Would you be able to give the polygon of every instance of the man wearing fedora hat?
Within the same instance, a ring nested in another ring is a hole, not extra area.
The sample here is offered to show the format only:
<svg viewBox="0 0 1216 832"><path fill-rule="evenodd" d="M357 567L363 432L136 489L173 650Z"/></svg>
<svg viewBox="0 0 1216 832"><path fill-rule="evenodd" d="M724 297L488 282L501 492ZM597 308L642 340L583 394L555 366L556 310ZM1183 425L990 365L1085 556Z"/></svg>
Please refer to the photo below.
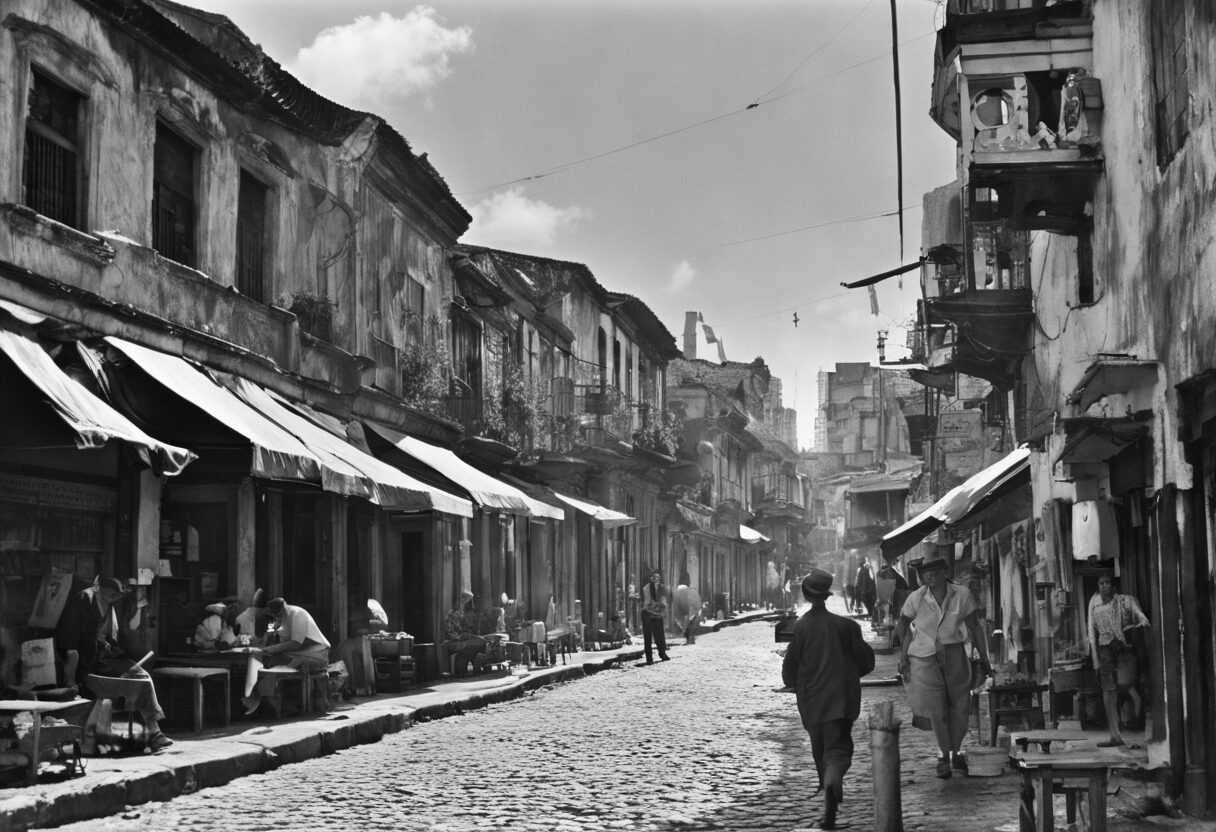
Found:
<svg viewBox="0 0 1216 832"><path fill-rule="evenodd" d="M784 684L795 689L801 720L810 737L820 792L825 792L825 813L818 826L823 829L837 829L836 817L843 790L843 779L851 764L853 752L852 727L860 713L861 693L860 678L873 671L875 655L862 636L861 628L855 621L830 613L826 607L826 599L831 596L832 574L816 567L802 580L802 593L812 606L797 622L783 662L782 675Z"/></svg>

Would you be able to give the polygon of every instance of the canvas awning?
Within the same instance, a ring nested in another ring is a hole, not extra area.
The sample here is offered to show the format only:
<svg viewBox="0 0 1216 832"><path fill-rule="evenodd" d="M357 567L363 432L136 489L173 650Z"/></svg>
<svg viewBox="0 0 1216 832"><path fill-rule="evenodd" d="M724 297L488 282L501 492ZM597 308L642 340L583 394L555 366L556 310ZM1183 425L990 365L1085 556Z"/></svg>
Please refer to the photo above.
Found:
<svg viewBox="0 0 1216 832"><path fill-rule="evenodd" d="M739 529L739 536L742 541L749 543L769 542L771 539L759 531L748 526L740 524Z"/></svg>
<svg viewBox="0 0 1216 832"><path fill-rule="evenodd" d="M637 523L637 519L586 500L569 496L558 492L553 492L558 499L580 512L590 516L604 524L604 528L616 528Z"/></svg>
<svg viewBox="0 0 1216 832"><path fill-rule="evenodd" d="M957 525L1011 491L1029 481L1030 449L1023 446L949 491L934 504L883 537L880 546L884 558L891 562L940 527Z"/></svg>
<svg viewBox="0 0 1216 832"><path fill-rule="evenodd" d="M83 449L101 448L113 442L122 442L131 447L145 464L159 475L172 476L179 474L196 456L189 450L160 442L148 435L126 417L64 372L32 337L7 327L0 327L0 349L20 373L42 392L53 411L74 434L76 447Z"/></svg>
<svg viewBox="0 0 1216 832"><path fill-rule="evenodd" d="M317 482L321 479L321 462L294 436L263 416L230 391L182 358L110 336L104 340L124 355L164 388L247 440L252 450L250 473L256 477Z"/></svg>
<svg viewBox="0 0 1216 832"><path fill-rule="evenodd" d="M434 511L465 517L472 517L472 506L469 501L418 480L362 450L304 415L283 398L244 379L234 378L232 382L238 395L265 416L298 438L322 463L322 488L345 495L361 497L385 508L409 511Z"/></svg>
<svg viewBox="0 0 1216 832"><path fill-rule="evenodd" d="M534 499L518 488L481 471L463 460L452 451L367 421L370 428L404 454L434 470L466 491L475 503L483 508L521 515L563 519L565 514L563 509Z"/></svg>

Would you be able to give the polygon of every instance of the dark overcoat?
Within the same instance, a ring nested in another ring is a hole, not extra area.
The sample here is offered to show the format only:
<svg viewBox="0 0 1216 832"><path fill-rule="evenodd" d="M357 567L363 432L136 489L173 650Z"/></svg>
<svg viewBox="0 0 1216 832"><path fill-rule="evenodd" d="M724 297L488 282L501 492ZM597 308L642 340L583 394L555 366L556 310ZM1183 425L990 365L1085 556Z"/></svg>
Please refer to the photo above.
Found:
<svg viewBox="0 0 1216 832"><path fill-rule="evenodd" d="M860 679L872 671L875 664L874 652L863 638L860 626L854 621L831 613L823 607L814 606L796 622L792 641L788 647L782 668L783 684L795 688L800 713L804 728L838 719L856 720L860 713L861 688Z"/></svg>

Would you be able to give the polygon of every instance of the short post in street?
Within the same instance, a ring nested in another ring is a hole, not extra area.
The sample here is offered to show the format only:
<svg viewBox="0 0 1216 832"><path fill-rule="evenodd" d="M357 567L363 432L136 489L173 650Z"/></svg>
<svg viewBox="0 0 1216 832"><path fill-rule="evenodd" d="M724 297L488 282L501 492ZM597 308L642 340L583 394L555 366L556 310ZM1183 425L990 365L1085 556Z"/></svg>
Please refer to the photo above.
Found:
<svg viewBox="0 0 1216 832"><path fill-rule="evenodd" d="M899 735L901 721L894 715L894 701L889 700L870 704L869 723L873 790L874 796L874 832L903 832L900 769Z"/></svg>

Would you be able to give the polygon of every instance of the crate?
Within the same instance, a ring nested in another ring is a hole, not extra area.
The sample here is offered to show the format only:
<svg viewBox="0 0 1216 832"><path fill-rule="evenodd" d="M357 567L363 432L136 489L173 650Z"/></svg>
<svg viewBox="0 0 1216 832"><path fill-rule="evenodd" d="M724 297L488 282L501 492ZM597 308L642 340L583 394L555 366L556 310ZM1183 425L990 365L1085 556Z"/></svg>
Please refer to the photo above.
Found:
<svg viewBox="0 0 1216 832"><path fill-rule="evenodd" d="M369 638L373 656L408 656L412 654L414 643L413 637L404 637L406 638L394 639Z"/></svg>

